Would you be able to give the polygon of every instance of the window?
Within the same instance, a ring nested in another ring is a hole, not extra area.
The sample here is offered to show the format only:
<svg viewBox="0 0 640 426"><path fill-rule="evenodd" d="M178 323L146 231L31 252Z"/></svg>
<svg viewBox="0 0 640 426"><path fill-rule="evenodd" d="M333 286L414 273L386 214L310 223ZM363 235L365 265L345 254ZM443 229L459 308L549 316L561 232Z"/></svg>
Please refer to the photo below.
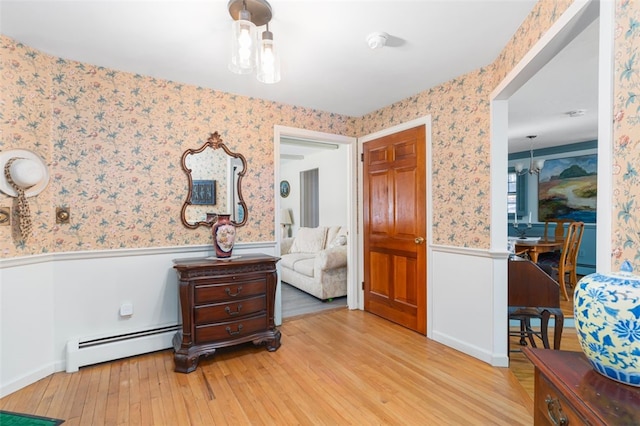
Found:
<svg viewBox="0 0 640 426"><path fill-rule="evenodd" d="M508 172L508 182L507 205L507 211L510 218L514 213L523 218L527 210L526 201L527 174L518 175L513 168L510 168Z"/></svg>

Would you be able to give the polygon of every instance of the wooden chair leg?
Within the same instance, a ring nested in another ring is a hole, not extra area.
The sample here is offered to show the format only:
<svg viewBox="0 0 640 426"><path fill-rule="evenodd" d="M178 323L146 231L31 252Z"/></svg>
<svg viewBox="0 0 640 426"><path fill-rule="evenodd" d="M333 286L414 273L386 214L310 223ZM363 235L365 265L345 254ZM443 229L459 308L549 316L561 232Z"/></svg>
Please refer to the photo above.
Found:
<svg viewBox="0 0 640 426"><path fill-rule="evenodd" d="M560 269L558 272L558 281L564 297L566 301L570 300L567 292L565 278L565 274L564 270Z"/></svg>
<svg viewBox="0 0 640 426"><path fill-rule="evenodd" d="M531 323L529 318L525 318L524 322L525 322L526 333L529 339L531 347L533 348L537 348L537 346L534 339L534 335L533 331L531 327Z"/></svg>

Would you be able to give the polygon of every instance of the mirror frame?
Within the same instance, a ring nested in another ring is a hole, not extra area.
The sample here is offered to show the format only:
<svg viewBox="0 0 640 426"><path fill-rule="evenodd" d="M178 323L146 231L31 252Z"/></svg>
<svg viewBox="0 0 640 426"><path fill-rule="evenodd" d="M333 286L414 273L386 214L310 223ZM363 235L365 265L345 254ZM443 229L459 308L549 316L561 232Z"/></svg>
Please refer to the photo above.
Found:
<svg viewBox="0 0 640 426"><path fill-rule="evenodd" d="M205 144L197 149L187 149L183 154L181 158L181 163L182 169L188 177L188 191L186 199L181 210L181 220L184 226L190 229L194 229L200 226L207 226L211 227L215 222L215 220L209 221L200 221L195 223L191 223L186 220L186 209L192 205L191 198L192 200L193 187L192 170L187 167L186 162L187 156L203 152L208 147L215 150L221 148L228 156L240 159L243 167L242 171L238 173L237 185L238 203L242 206L244 214L242 222L231 221L232 224L237 227L243 226L247 221L248 215L247 206L243 198L241 188L242 181L247 169L247 163L245 158L242 154L233 152L223 143L217 131L210 135Z"/></svg>

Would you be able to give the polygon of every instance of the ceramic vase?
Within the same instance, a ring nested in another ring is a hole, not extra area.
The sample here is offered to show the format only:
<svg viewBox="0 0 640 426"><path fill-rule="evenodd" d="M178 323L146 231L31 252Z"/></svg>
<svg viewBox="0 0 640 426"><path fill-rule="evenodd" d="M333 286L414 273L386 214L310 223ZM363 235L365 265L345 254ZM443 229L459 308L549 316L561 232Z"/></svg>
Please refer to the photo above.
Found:
<svg viewBox="0 0 640 426"><path fill-rule="evenodd" d="M596 273L586 276L579 281L574 292L574 318L578 339L583 351L596 371L605 376L619 382L634 386L640 386L640 276L634 275L630 263L625 260L619 273L604 274Z"/></svg>
<svg viewBox="0 0 640 426"><path fill-rule="evenodd" d="M231 257L235 241L236 231L235 226L231 223L229 214L218 215L216 223L212 227L212 233L216 256L219 258L226 258Z"/></svg>

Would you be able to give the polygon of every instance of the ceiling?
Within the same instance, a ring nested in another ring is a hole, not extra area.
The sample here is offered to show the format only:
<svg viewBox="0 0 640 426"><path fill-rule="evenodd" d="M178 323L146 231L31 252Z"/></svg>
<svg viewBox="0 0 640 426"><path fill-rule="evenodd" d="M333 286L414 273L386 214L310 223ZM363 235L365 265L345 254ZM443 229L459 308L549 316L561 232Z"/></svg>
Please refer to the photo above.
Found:
<svg viewBox="0 0 640 426"><path fill-rule="evenodd" d="M274 15L270 25L282 59L282 81L273 85L260 84L253 75L237 75L226 70L231 21L226 1L215 0L149 1L120 1L0 0L0 31L5 35L52 55L101 66L252 97L358 117L388 105L493 62L537 1L531 0L434 0L392 1L270 0ZM590 40L577 44L572 55L557 66L561 69L541 75L538 83L521 89L510 102L511 152L530 148L526 135L537 134L540 147L550 139L556 144L568 135L549 139L554 134L559 135L560 118L569 109L586 109L588 114L580 119L586 122L589 114L596 112L595 94L581 83L592 85L592 66L597 57ZM387 32L390 36L387 47L375 50L368 48L366 36L375 31ZM589 48L589 62L582 67L576 58ZM584 132L584 140L595 139L592 129ZM565 104L556 99L553 105L552 97L573 101ZM568 133L575 143L577 132L572 130ZM589 92L592 96L575 97Z"/></svg>

